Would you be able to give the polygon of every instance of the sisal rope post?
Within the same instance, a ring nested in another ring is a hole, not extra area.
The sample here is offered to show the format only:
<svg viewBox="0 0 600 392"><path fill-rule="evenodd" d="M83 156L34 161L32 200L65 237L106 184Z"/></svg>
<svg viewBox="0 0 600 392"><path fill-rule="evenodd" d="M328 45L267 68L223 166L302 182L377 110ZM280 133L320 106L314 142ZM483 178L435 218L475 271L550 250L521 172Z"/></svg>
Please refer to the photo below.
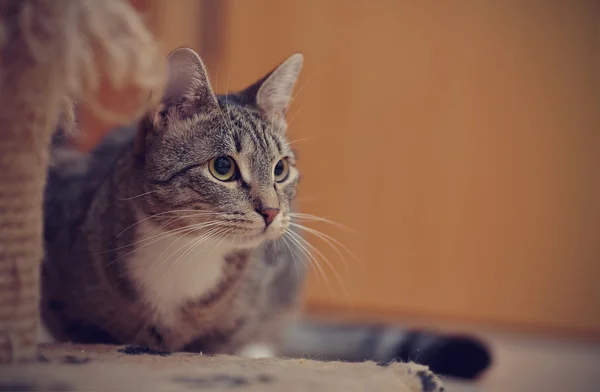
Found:
<svg viewBox="0 0 600 392"><path fill-rule="evenodd" d="M33 360L37 357L36 336L39 319L40 267L43 256L42 228L43 224L42 202L49 160L49 145L52 134L58 122L72 118L68 97L88 104L103 116L112 114L98 105L93 98L103 78L118 90L131 86L140 90L140 97L149 97L149 91L160 91L164 81L164 60L162 53L130 4L124 0L0 0L0 364ZM140 99L138 112L126 117L115 118L119 122L128 121L152 103L147 99Z"/></svg>

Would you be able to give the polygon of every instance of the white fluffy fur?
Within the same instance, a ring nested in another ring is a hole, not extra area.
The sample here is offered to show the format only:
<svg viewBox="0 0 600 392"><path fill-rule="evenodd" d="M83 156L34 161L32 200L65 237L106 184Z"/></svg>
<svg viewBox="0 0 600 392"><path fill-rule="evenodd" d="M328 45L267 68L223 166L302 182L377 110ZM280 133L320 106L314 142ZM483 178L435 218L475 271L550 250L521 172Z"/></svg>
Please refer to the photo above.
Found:
<svg viewBox="0 0 600 392"><path fill-rule="evenodd" d="M271 358L275 357L275 354L271 347L261 344L250 344L243 348L238 354L243 357L252 358Z"/></svg>
<svg viewBox="0 0 600 392"><path fill-rule="evenodd" d="M38 324L37 333L37 342L40 343L55 343L56 341L52 335L47 328L44 322L40 319Z"/></svg>
<svg viewBox="0 0 600 392"><path fill-rule="evenodd" d="M143 241L128 263L128 267L133 278L146 299L155 309L155 318L165 325L174 322L175 311L187 300L200 298L215 288L222 278L223 272L224 256L233 250L233 246L230 242L214 238L203 240L197 237L188 236L182 237L181 233L158 238L148 239L165 233L149 223L143 222L140 228L138 241Z"/></svg>

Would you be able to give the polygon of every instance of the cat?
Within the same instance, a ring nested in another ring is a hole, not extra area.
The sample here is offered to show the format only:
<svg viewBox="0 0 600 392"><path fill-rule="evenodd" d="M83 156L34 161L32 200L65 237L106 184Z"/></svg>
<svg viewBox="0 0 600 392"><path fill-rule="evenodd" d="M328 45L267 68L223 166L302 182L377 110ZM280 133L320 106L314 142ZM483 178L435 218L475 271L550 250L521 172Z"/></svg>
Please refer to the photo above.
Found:
<svg viewBox="0 0 600 392"><path fill-rule="evenodd" d="M305 275L305 264L297 244L303 240L290 223L299 175L286 136L285 116L303 61L302 55L293 55L251 86L237 93L217 97L211 88L204 65L196 53L184 47L168 56L169 77L163 100L135 126L112 130L90 154L65 146L66 134L59 129L55 134L45 200L45 234L46 256L43 265L43 290L42 311L45 327L40 330L39 342L135 344L160 351L195 351L261 357L283 356L352 361L376 360L383 364L393 360L414 361L430 366L436 373L473 379L490 365L488 347L474 338L440 335L420 330L407 332L387 326L313 324L309 322L293 322L299 294Z"/></svg>
<svg viewBox="0 0 600 392"><path fill-rule="evenodd" d="M167 57L168 77L162 100L133 127L114 130L90 153L64 152L60 144L54 149L53 165L49 171L44 204L45 257L42 269L42 315L44 326L42 341L89 343L133 344L167 352L184 351L261 356L276 356L285 326L297 311L298 294L305 276L304 263L297 259L293 247L301 238L290 223L299 176L294 154L286 137L286 113L303 64L303 55L294 54L245 90L221 96L214 94L202 59L190 48L178 48Z"/></svg>

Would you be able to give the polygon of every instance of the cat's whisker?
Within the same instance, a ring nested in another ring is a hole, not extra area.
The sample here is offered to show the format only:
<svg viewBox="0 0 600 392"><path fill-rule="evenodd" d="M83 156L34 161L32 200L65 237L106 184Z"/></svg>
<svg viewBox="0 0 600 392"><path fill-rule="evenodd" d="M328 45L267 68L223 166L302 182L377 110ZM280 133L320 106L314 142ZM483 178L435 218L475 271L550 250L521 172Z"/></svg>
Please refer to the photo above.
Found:
<svg viewBox="0 0 600 392"><path fill-rule="evenodd" d="M230 129L233 129L232 123L231 116L228 105L228 88L231 76L231 73L229 73L226 85L225 92L225 108L227 112L227 116L228 120L227 122L229 126Z"/></svg>
<svg viewBox="0 0 600 392"><path fill-rule="evenodd" d="M225 109L227 113L227 118L225 115L222 108L218 108L221 116L223 120L229 128L229 130L232 130L233 128L231 119L231 115L229 111L228 102L228 87L231 74L229 74L224 96L225 96ZM218 75L217 73L217 77L218 79Z"/></svg>
<svg viewBox="0 0 600 392"><path fill-rule="evenodd" d="M218 87L219 73L220 69L218 65L217 69L215 83L215 92L218 92ZM221 116L221 117L225 123L228 123L223 112L222 108L219 107L219 112ZM227 102L226 103L227 105Z"/></svg>
<svg viewBox="0 0 600 392"><path fill-rule="evenodd" d="M156 233L162 231L166 227L171 224L177 221L182 219L193 218L216 217L226 216L228 213L206 211L192 210L172 210L167 213L190 212L194 212L193 214L185 215L178 215L171 217L167 217L167 220L155 228L150 235L154 235ZM123 231L112 240L109 244L113 242L117 238L121 235L128 230L141 223L151 218L156 218L160 215L160 219L164 218L166 214L159 213L142 219L129 227Z"/></svg>
<svg viewBox="0 0 600 392"><path fill-rule="evenodd" d="M162 223L153 230L150 234L152 236L157 234L161 232L170 225L175 222L180 218L177 217L167 219L164 223Z"/></svg>
<svg viewBox="0 0 600 392"><path fill-rule="evenodd" d="M231 76L231 73L228 74L228 79L227 79L225 91L226 102L227 104L228 88Z"/></svg>
<svg viewBox="0 0 600 392"><path fill-rule="evenodd" d="M145 237L137 241L124 245L114 248L110 248L106 250L95 253L95 255L100 255L117 251L131 247L145 242L152 241L148 244L151 244L161 240L162 239L186 230L188 230L191 228L187 225L186 227L175 229L168 231L149 237ZM128 254L134 253L133 252L127 253Z"/></svg>
<svg viewBox="0 0 600 392"><path fill-rule="evenodd" d="M290 145L294 144L298 142L306 141L310 141L314 139L311 138L299 138L301 139L296 139L292 141L288 142L288 145Z"/></svg>
<svg viewBox="0 0 600 392"><path fill-rule="evenodd" d="M313 252L317 254L326 264L329 267L345 295L348 299L348 294L344 284L343 280L333 265L325 255L301 236L293 231L289 231L290 235L297 238L299 243L301 242Z"/></svg>
<svg viewBox="0 0 600 392"><path fill-rule="evenodd" d="M178 230L175 232L170 232L151 242L143 245L126 253L104 265L105 269L106 268L124 258L147 246L149 246L170 236L170 235L174 235L185 230L188 231L188 234L200 229L187 227L184 229ZM126 248L132 246L131 244L120 248L116 248L115 251L121 249ZM101 253L111 252L113 250L109 250ZM138 244L145 240L140 240L142 241L137 241Z"/></svg>
<svg viewBox="0 0 600 392"><path fill-rule="evenodd" d="M347 246L331 236L320 231L297 223L293 222L289 224L310 233L328 244L338 255L347 267L346 259L341 253L338 248L339 246L343 250L362 267L365 267L361 260L356 257L353 252L349 250ZM298 213L288 213L292 219L311 221L323 222L339 228L348 232L359 235L355 230L347 226L329 219L310 214Z"/></svg>
<svg viewBox="0 0 600 392"><path fill-rule="evenodd" d="M279 250L279 244L280 246L279 242L280 242L278 238L277 240L273 241L273 245L275 248L275 253L280 253L278 252Z"/></svg>
<svg viewBox="0 0 600 392"><path fill-rule="evenodd" d="M288 240L286 235L284 234L280 239L281 241L289 252L291 254L294 265L295 270L297 279L300 279L300 272L298 268L298 262L296 259L296 252L294 248L289 245ZM277 244L280 241L276 241Z"/></svg>
<svg viewBox="0 0 600 392"><path fill-rule="evenodd" d="M183 234L169 245L157 258L157 260L161 260L163 256L174 244L182 239L192 233L187 232ZM215 225L213 225L213 227L214 228L209 231L210 233L212 230L216 230L214 227L215 226L217 226L217 230L219 226ZM177 252L179 250L177 250L167 258L167 259ZM162 260L159 264L160 265L166 260Z"/></svg>
<svg viewBox="0 0 600 392"><path fill-rule="evenodd" d="M195 240L190 241L183 245L174 252L168 257L159 263L159 267L167 260L179 251L184 250L182 254L174 261L164 274L159 281L160 282L168 278L171 272L182 258L189 253L195 248L212 237L217 235L224 229L217 227Z"/></svg>
<svg viewBox="0 0 600 392"><path fill-rule="evenodd" d="M125 198L121 198L117 197L116 199L122 201L133 200L150 194L158 192L157 190L153 190L153 191L144 192L144 193L129 197Z"/></svg>
<svg viewBox="0 0 600 392"><path fill-rule="evenodd" d="M171 217L166 217L166 220L167 219L182 219L187 218L204 217L208 216L213 217L225 216L228 214L226 213L221 212L203 211L199 211L197 209L194 213L186 215L178 215ZM176 212L185 212L185 210L179 210ZM162 216L158 219L162 219L165 218L164 216ZM189 211L193 211L195 210L191 210Z"/></svg>
<svg viewBox="0 0 600 392"><path fill-rule="evenodd" d="M320 239L331 247L338 255L344 263L347 263L342 253L338 248L339 247L343 250L360 265L364 266L358 258L342 243L336 239L329 235L319 231L296 223L290 222L290 226L296 227L301 230L305 231L311 234Z"/></svg>
<svg viewBox="0 0 600 392"><path fill-rule="evenodd" d="M316 71L311 74L303 85L297 90L296 94L294 94L292 98L289 102L284 114L286 116L294 101L297 97L303 90L313 78L317 73L317 71Z"/></svg>
<svg viewBox="0 0 600 392"><path fill-rule="evenodd" d="M231 228L225 228L225 230L224 232L219 234L220 235L223 237L220 242L215 245L212 250L208 253L206 257L209 258L213 251L220 246L227 237L228 233L229 233L234 229L230 227Z"/></svg>
<svg viewBox="0 0 600 392"><path fill-rule="evenodd" d="M348 264L344 256L333 241L326 237L326 235L317 231L294 223L290 223L290 226L295 227L299 229L307 232L322 240L324 242L331 247L338 256L343 263L347 274L348 272ZM348 251L347 248L343 247L352 257L354 255Z"/></svg>
<svg viewBox="0 0 600 392"><path fill-rule="evenodd" d="M146 217L132 224L123 230L118 234L110 241L108 245L112 244L113 242L123 234L135 226L155 217L169 213L171 213L171 211L167 211L155 214Z"/></svg>
<svg viewBox="0 0 600 392"><path fill-rule="evenodd" d="M306 241L305 241L298 235L292 231L287 231L288 237L298 248L306 257L310 264L317 268L317 275L321 274L320 275L323 279L328 290L333 298L333 293L329 279L325 273L318 260L314 256L310 250L310 249L305 246Z"/></svg>
<svg viewBox="0 0 600 392"><path fill-rule="evenodd" d="M164 222L158 226L150 234L151 236L161 232L165 230L168 226L180 220L184 219L193 218L197 218L212 217L212 218L221 216L223 214L217 213L202 213L200 214L195 214L178 216L171 218L169 218ZM213 222L217 221L208 221L203 223ZM197 223L200 224L202 223Z"/></svg>
<svg viewBox="0 0 600 392"><path fill-rule="evenodd" d="M192 241L193 245L186 250L174 261L165 274L160 280L167 279L170 274L176 267L176 266L182 258L193 251L197 247L201 245L211 237L210 241L202 248L191 257L193 258L208 247L212 243L219 239L220 236L223 236L222 240L213 248L209 254L215 249L219 246L226 237L224 234L226 234L231 231L231 229L225 228L218 228L210 235L204 236L196 241Z"/></svg>
<svg viewBox="0 0 600 392"><path fill-rule="evenodd" d="M210 225L190 225L180 229L170 231L153 237L145 238L139 241L117 248L107 251L101 253L104 253L114 251L121 249L127 248L132 246L152 240L154 237L154 240L150 242L138 247L114 260L113 260L104 266L107 267L118 261L123 258L136 252L144 248L169 237L170 236L185 232L185 234L190 234L196 231L209 227L213 226L218 224L218 222L210 222Z"/></svg>
<svg viewBox="0 0 600 392"><path fill-rule="evenodd" d="M176 222L182 219L184 219L192 217L196 217L197 216L190 215L186 215L184 216L180 216L169 218L165 221L159 225L153 230L148 234L152 237L153 236L159 235L165 231L169 225L171 225ZM178 228L173 228L176 229Z"/></svg>
<svg viewBox="0 0 600 392"><path fill-rule="evenodd" d="M314 267L315 275L319 284L324 283L332 297L333 295L329 281L322 268L318 262L310 253L307 249L298 244L298 241L290 236L288 232L285 232L283 237L290 241L288 247L292 252L292 256L295 262L297 262L295 256L298 256L298 259L303 262L308 262L309 267ZM296 254L296 250L300 251L300 255Z"/></svg>
<svg viewBox="0 0 600 392"><path fill-rule="evenodd" d="M192 232L212 227L217 226L222 222L216 221L212 220L214 221L210 221L192 224L187 225L181 228L178 228L167 231L164 233L158 234L144 239L132 244L138 244L145 241L150 240L157 238L157 242L158 241L172 235L183 233L188 235ZM189 229L193 230L189 233L185 233ZM126 246L131 246L131 244ZM163 234L165 235L163 238ZM154 243L155 241L151 242Z"/></svg>
<svg viewBox="0 0 600 392"><path fill-rule="evenodd" d="M322 222L326 223L339 228L343 230L354 234L359 235L359 234L356 230L345 225L327 218L314 215L305 213L289 212L288 214L291 218L295 218L301 220L315 221Z"/></svg>
<svg viewBox="0 0 600 392"><path fill-rule="evenodd" d="M220 236L223 236L223 239L226 238L226 234L230 232L233 229L229 228L223 228L223 229L215 233L212 239L202 248L195 254L198 254L205 250L211 245L215 242L218 241ZM213 251L218 245L218 244L213 247L213 248ZM209 252L209 255L212 251L212 249L211 252Z"/></svg>
<svg viewBox="0 0 600 392"><path fill-rule="evenodd" d="M200 231L201 229L192 228L179 237L175 240L162 252L160 256L152 259L153 260L148 269L147 275L151 275L154 270L158 269L168 258L172 256L172 254L164 260L161 260L163 254L176 243L187 235L192 234L197 231ZM217 228L213 228L208 230L209 231L203 235L207 235L210 233ZM188 242L173 253L175 253L182 248L188 245L191 242Z"/></svg>
<svg viewBox="0 0 600 392"><path fill-rule="evenodd" d="M161 281L169 276L171 270L172 270L182 257L189 253L192 249L206 241L210 240L223 230L221 227L216 227L205 233L198 238L188 242L181 246L174 252L165 259L160 262L160 266L161 265L172 256L178 252L184 250L182 254L171 264L165 273L161 278Z"/></svg>
<svg viewBox="0 0 600 392"><path fill-rule="evenodd" d="M118 234L110 241L108 245L112 244L116 239L129 230L137 225L142 223L150 219L169 214L173 214L181 212L194 212L200 214L212 215L213 214L224 214L222 213L217 213L205 211L191 210L168 210L170 211L165 211L148 216L134 223L123 230Z"/></svg>
<svg viewBox="0 0 600 392"><path fill-rule="evenodd" d="M287 123L287 126L288 128L292 126L291 125L294 119L297 117L301 110L299 108L296 112ZM291 143L288 143L288 145L291 145Z"/></svg>
<svg viewBox="0 0 600 392"><path fill-rule="evenodd" d="M220 64L218 63L217 65L215 81L215 88L214 90L215 94L218 94L218 86L219 76L220 68Z"/></svg>
<svg viewBox="0 0 600 392"><path fill-rule="evenodd" d="M97 253L98 255L116 251L127 248L146 242L154 240L160 240L161 238L165 238L171 235L179 233L191 228L195 228L208 227L214 224L219 222L217 221L209 221L200 223L188 225L181 228L177 228L169 230L159 234L149 236L137 241L115 248L111 248L101 252ZM201 226L205 224L207 226ZM154 243L154 241L150 243Z"/></svg>
<svg viewBox="0 0 600 392"><path fill-rule="evenodd" d="M198 218L208 216L214 217L217 216L224 216L228 214L224 213L204 212L200 212L202 213L180 216L171 218L156 228L151 234L152 235L155 233L160 231L166 227L182 219L194 218Z"/></svg>
<svg viewBox="0 0 600 392"><path fill-rule="evenodd" d="M274 114L270 116L270 129L274 129L274 121L276 116L274 115L276 114Z"/></svg>

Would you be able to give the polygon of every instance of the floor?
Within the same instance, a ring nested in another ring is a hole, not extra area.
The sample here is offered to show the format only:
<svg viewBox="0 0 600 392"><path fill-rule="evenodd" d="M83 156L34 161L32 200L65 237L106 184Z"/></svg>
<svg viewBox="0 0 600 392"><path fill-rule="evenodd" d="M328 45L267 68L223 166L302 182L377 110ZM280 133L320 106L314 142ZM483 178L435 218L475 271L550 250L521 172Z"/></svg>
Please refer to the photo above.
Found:
<svg viewBox="0 0 600 392"><path fill-rule="evenodd" d="M600 342L590 343L552 340L548 339L490 334L484 337L493 346L494 364L478 383L463 383L448 379L443 380L448 392L594 392L600 391Z"/></svg>
<svg viewBox="0 0 600 392"><path fill-rule="evenodd" d="M495 362L481 380L475 383L465 383L450 379L442 379L447 392L600 392L600 342L588 343L494 334L478 334L491 345ZM19 374L9 368L0 368L0 381L7 381L8 377L33 380L32 375L38 377L37 381L73 382L74 377L87 384L91 378L98 384L96 389L88 386L87 390L142 390L139 385L132 389L130 384L119 384L117 389L113 383L158 375L156 362L180 359L189 365L191 360L204 361L202 366L193 366L185 371L191 372L184 381L197 387L201 384L239 381L239 377L225 380L221 374L224 370L222 363L217 363L210 357L196 356L191 359L182 354L165 357L158 355L142 355L110 357L115 346L97 348L83 347L47 347L43 357L52 359L49 363L42 362L23 368ZM383 387L372 389L366 388L367 376L377 371L386 371L387 367L371 366L367 375L354 373L360 369L352 368L351 374L354 379L347 375L338 379L337 388L332 388L334 383L331 379L330 369L322 368L330 385L327 390L353 391L376 390L391 390ZM310 383L301 383L299 374L305 367L307 360L300 359L290 362L274 361L286 366L287 371L295 377L293 385L296 391L307 391L326 390ZM119 362L111 368L109 362L145 361L153 364L153 370L146 369L147 374L131 377ZM265 373L264 365L273 365L269 359L262 365L236 358L228 360L235 362L235 372L245 372L254 378L258 368ZM165 369L158 382L171 383L180 379L184 364ZM250 385L244 377L244 385L263 391L261 385ZM61 389L55 385L43 390L66 390L61 383ZM53 364L53 356L62 360L62 364ZM281 376L281 370L273 369L273 375ZM270 390L292 390L283 388L279 389L274 385ZM0 390L18 390L14 388L3 388L0 384ZM271 380L271 376L262 376L262 380ZM189 390L187 383L179 389ZM284 381L290 383L291 377L286 376ZM78 372L73 372L73 366L77 366ZM396 383L385 378L383 381ZM218 371L216 375L207 373ZM115 378L118 372L121 378ZM58 376L63 377L57 381Z"/></svg>
<svg viewBox="0 0 600 392"><path fill-rule="evenodd" d="M194 391L277 392L358 392L371 391L416 392L426 390L430 392L443 392L438 379L424 367L416 364L397 363L386 366L378 366L372 362L345 363L341 362L324 362L305 359L275 359L271 358L255 359L225 356L211 356L189 353L175 353L168 355L162 352L134 346L48 344L40 346L40 361L15 365L0 366L0 391L109 391L113 392L152 391L190 392Z"/></svg>
<svg viewBox="0 0 600 392"><path fill-rule="evenodd" d="M440 333L473 335L482 340L489 346L492 352L492 365L477 382L464 382L448 378L442 378L447 392L600 392L600 339L587 341L545 337L528 334L521 335L496 331L475 325L466 325L458 323L445 322L436 324L435 330ZM336 326L346 323L353 326L360 325L360 320L351 318L333 312L329 315L319 314L308 318L308 325L329 324ZM399 331L414 330L427 325L427 321L405 317L396 327ZM291 356L300 355L304 342L296 338L289 348ZM353 339L353 334L345 330L347 339ZM364 340L364 335L359 335L355 340ZM313 345L309 351L319 351Z"/></svg>

